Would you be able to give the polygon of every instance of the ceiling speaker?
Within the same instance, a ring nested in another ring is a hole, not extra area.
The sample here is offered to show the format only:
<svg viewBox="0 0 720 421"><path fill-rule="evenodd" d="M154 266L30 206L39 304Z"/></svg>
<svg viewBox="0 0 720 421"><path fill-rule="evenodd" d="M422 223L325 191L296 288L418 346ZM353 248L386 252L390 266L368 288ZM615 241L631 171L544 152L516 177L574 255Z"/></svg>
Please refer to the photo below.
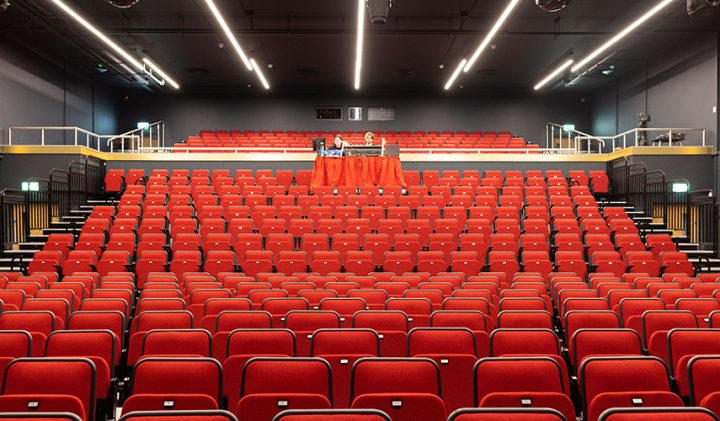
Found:
<svg viewBox="0 0 720 421"><path fill-rule="evenodd" d="M696 17L707 17L712 15L720 9L720 0L687 0L687 11L689 16Z"/></svg>
<svg viewBox="0 0 720 421"><path fill-rule="evenodd" d="M548 12L556 12L566 7L570 4L572 0L535 0L536 5L542 10Z"/></svg>
<svg viewBox="0 0 720 421"><path fill-rule="evenodd" d="M105 1L116 7L121 8L128 8L133 6L141 0L107 0Z"/></svg>

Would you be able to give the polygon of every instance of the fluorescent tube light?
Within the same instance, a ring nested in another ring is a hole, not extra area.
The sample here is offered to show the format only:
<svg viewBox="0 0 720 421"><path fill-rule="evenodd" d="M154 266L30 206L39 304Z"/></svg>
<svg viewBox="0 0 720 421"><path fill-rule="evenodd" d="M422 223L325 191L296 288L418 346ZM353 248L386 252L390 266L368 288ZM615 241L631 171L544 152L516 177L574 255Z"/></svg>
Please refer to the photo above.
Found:
<svg viewBox="0 0 720 421"><path fill-rule="evenodd" d="M357 20L357 29L356 52L356 56L354 80L354 89L359 90L361 86L361 76L363 52L364 34L365 8L365 0L357 0L358 11Z"/></svg>
<svg viewBox="0 0 720 421"><path fill-rule="evenodd" d="M464 68L464 72L468 72L472 67L481 54L487 47L515 8L520 2L520 0L510 0L510 1L506 8L496 22L480 45L467 62Z"/></svg>
<svg viewBox="0 0 720 421"><path fill-rule="evenodd" d="M134 58L125 50L119 46L75 11L60 0L52 0L57 6L74 19L108 46L139 71L144 71L144 67L139 61Z"/></svg>
<svg viewBox="0 0 720 421"><path fill-rule="evenodd" d="M176 90L180 88L179 84L170 77L161 69L150 60L147 58L143 58L143 62L152 69L153 72L160 76L163 80L171 85Z"/></svg>
<svg viewBox="0 0 720 421"><path fill-rule="evenodd" d="M572 72L576 72L585 67L589 63L622 39L645 22L658 13L673 2L675 0L662 0L654 7L623 30L576 64L571 68Z"/></svg>
<svg viewBox="0 0 720 421"><path fill-rule="evenodd" d="M257 75L260 81L266 90L270 90L270 86L268 82L264 76L261 70L256 61L252 58L250 60L253 69Z"/></svg>
<svg viewBox="0 0 720 421"><path fill-rule="evenodd" d="M548 83L552 81L563 72L570 67L574 63L573 59L569 59L554 71L538 83L533 89L538 90L545 86Z"/></svg>
<svg viewBox="0 0 720 421"><path fill-rule="evenodd" d="M467 59L463 58L463 59L453 73L450 78L447 82L444 88L445 90L449 90L452 86L465 66L467 62Z"/></svg>
<svg viewBox="0 0 720 421"><path fill-rule="evenodd" d="M245 53L241 47L238 41L230 29L222 15L216 6L213 0L205 0L212 13L216 19L218 23L235 50L240 57L248 71L254 70L250 61Z"/></svg>

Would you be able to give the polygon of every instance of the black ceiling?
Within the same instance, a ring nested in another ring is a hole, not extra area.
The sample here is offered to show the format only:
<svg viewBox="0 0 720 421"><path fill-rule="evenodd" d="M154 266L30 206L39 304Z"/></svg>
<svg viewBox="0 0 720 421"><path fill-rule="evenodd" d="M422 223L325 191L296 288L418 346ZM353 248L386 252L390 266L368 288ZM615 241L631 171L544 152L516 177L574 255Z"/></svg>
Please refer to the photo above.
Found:
<svg viewBox="0 0 720 421"><path fill-rule="evenodd" d="M356 0L216 0L246 51L260 62L275 92L287 90L348 90L352 88L355 48ZM362 78L364 89L380 91L394 89L439 91L461 58L471 54L500 14L507 0L395 0L386 25L367 25ZM148 56L176 78L186 92L257 90L255 76L245 70L216 25L203 0L142 0L130 9L118 9L102 0L65 0L137 57ZM495 48L484 53L471 73L462 76L457 85L469 89L529 90L562 57L572 51L581 57L655 4L659 0L575 0L566 10L553 14L540 11L531 0L524 0L494 43ZM48 0L16 0L7 12L0 14L0 40L5 37L114 86L139 89L139 84L110 58L104 46L73 23ZM684 0L678 0L659 16L623 42L619 51L608 61L616 67L614 77L661 53L666 47L684 42L701 33L717 32L720 27L720 12L711 18L690 18L685 11ZM603 82L597 76L582 80L577 89L591 89ZM111 70L101 75L95 69L99 62L105 62Z"/></svg>

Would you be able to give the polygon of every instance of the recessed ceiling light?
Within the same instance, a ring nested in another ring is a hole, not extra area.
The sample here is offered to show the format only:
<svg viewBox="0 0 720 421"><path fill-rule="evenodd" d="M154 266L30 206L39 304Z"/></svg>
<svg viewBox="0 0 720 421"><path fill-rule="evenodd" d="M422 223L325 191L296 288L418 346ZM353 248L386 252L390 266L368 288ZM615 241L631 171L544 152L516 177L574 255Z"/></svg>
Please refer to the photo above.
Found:
<svg viewBox="0 0 720 421"><path fill-rule="evenodd" d="M445 65L443 64L439 64L438 67L440 69L444 69L445 67Z"/></svg>
<svg viewBox="0 0 720 421"><path fill-rule="evenodd" d="M274 65L272 64L274 63L268 63L267 66L269 69L272 69Z"/></svg>

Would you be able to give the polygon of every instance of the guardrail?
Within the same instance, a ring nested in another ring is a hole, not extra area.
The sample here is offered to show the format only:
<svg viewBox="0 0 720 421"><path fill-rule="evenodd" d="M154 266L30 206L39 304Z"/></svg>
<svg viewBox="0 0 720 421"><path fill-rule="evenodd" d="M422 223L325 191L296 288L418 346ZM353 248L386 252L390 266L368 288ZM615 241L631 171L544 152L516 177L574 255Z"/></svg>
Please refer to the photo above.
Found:
<svg viewBox="0 0 720 421"><path fill-rule="evenodd" d="M65 146L82 146L99 151L102 150L103 141L107 142L114 140L122 139L123 146L128 139L132 146L140 141L140 136L132 134L114 135L100 135L78 127L27 126L23 127L12 127L8 129L8 146L16 145ZM29 141L20 133L30 132L31 138ZM73 140L68 144L68 137ZM53 137L52 141L47 137ZM58 136L51 136L56 133Z"/></svg>
<svg viewBox="0 0 720 421"><path fill-rule="evenodd" d="M701 144L693 146L706 146L707 137L707 133L706 129L694 128L635 128L614 136L593 136L581 135L575 137L576 142L599 140L611 143L613 152L618 148L625 149L629 147L648 146L662 146L666 143L666 147L681 146L685 142L691 142L686 136L683 140L673 141L663 141L661 142L654 140L661 136L656 136L655 139L650 139L648 135L654 133L658 133L662 135L666 135L668 139L672 139L677 135L681 134L685 136L689 134L696 134L700 137L699 142L693 142Z"/></svg>
<svg viewBox="0 0 720 421"><path fill-rule="evenodd" d="M18 243L26 241L32 230L39 230L49 227L54 220L68 214L71 209L76 209L90 198L101 194L105 171L105 163L95 158L87 157L81 161L74 161L69 164L68 170L54 169L49 173L49 178L33 178L28 181L38 183L38 191L25 191L14 189L5 189L0 192L0 225L3 250L11 249L12 245Z"/></svg>
<svg viewBox="0 0 720 421"><path fill-rule="evenodd" d="M718 252L718 207L715 201L715 193L711 190L673 192L672 185L678 183L690 184L685 179L667 180L665 174L662 170L648 171L643 163L628 165L627 158L620 158L608 163L607 171L611 181L611 198L624 200L636 209L644 212L648 216L655 218L662 218L668 229L685 232L690 243L698 243L702 249Z"/></svg>
<svg viewBox="0 0 720 421"><path fill-rule="evenodd" d="M107 140L107 145L111 153L115 152L117 148L121 153L125 152L126 147L125 142L129 137L131 139L130 146L130 152L135 152L140 149L149 147L145 144L149 143L151 149L156 142L155 146L165 148L165 121L159 121L148 125L149 126L129 131L120 135L112 137Z"/></svg>

